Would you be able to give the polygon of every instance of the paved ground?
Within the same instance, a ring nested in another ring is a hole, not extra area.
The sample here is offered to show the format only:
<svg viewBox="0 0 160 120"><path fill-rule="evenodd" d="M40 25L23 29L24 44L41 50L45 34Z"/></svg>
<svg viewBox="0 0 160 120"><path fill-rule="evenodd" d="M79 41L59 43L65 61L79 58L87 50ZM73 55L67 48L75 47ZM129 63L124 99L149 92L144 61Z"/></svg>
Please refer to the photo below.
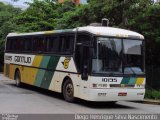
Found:
<svg viewBox="0 0 160 120"><path fill-rule="evenodd" d="M144 113L150 113L148 114L156 113L160 113L160 105L152 105L139 103L120 101L115 104L116 105L111 105L107 103L92 103L81 100L80 101L79 99L77 103L69 103L64 101L62 96L59 94L52 92L51 92L34 87L28 86L26 86L22 88L18 88L14 85L14 81L8 79L1 74L0 75L0 114L4 113L23 114L65 114L86 113L107 114L112 113L116 114L135 113L139 114Z"/></svg>

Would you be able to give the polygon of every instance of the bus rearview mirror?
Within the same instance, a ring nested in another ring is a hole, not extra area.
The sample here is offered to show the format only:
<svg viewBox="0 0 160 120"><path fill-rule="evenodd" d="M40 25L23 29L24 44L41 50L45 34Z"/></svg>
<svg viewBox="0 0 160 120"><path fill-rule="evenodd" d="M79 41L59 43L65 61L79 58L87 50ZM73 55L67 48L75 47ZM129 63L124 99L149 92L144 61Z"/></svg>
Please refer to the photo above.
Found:
<svg viewBox="0 0 160 120"><path fill-rule="evenodd" d="M83 71L81 76L82 80L88 80L88 69L87 65L84 65L83 67Z"/></svg>

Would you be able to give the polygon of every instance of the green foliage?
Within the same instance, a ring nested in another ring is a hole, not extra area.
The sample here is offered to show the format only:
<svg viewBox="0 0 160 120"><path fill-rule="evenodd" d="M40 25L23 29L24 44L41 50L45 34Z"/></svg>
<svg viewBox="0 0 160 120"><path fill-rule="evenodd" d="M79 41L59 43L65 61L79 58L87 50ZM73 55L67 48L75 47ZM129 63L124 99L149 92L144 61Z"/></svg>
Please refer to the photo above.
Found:
<svg viewBox="0 0 160 120"><path fill-rule="evenodd" d="M156 57L160 55L160 22L160 4L156 4L154 5L148 5L147 7L143 8L142 12L138 15L132 19L129 20L129 22L128 27L133 30L137 31L141 33L145 36L146 42L146 65L152 67L152 71L156 71L153 69L157 69L158 65L160 64L160 60ZM153 76L152 79L153 81L157 81L159 79L155 78L155 75L151 75ZM148 73L147 76L150 76ZM153 72L152 74L154 74Z"/></svg>
<svg viewBox="0 0 160 120"><path fill-rule="evenodd" d="M148 37L154 33L154 36L155 34L154 39L155 37L156 36L159 36L157 31L158 31L160 22L158 19L160 19L160 13L159 15L160 9L160 5L156 4L158 5L151 5L146 8L145 7L145 11L142 11L142 13L138 15L129 21L129 26L133 29L138 29L138 31L140 31L147 37Z"/></svg>
<svg viewBox="0 0 160 120"><path fill-rule="evenodd" d="M155 100L160 99L160 90L148 89L146 89L146 91L145 98L150 99L157 99Z"/></svg>
<svg viewBox="0 0 160 120"><path fill-rule="evenodd" d="M56 14L54 10L54 9L56 5L55 4L51 4L49 0L45 1L34 0L33 3L28 3L30 6L24 11L20 14L15 17L14 20L17 25L17 28L18 26L20 32L27 32L36 31L49 30L54 29L54 19L52 19L58 16L57 12Z"/></svg>
<svg viewBox="0 0 160 120"><path fill-rule="evenodd" d="M6 35L10 32L14 32L15 31L17 27L15 23L13 22L13 18L21 12L22 11L18 8L14 8L13 6L4 4L5 3L0 2L0 71L2 71L3 67L2 68L3 64L3 60L4 48L5 39Z"/></svg>
<svg viewBox="0 0 160 120"><path fill-rule="evenodd" d="M16 24L14 23L12 19L18 14L22 11L18 8L14 8L13 6L4 4L5 3L0 2L0 54L2 54L4 49L4 40L6 36L9 32L13 32L16 28Z"/></svg>
<svg viewBox="0 0 160 120"><path fill-rule="evenodd" d="M72 10L70 11L64 12L62 17L58 19L56 19L56 29L60 29L73 28L81 26L88 25L91 21L90 16L89 18L90 14L89 16L89 10L87 5L81 5L79 6L75 6L75 8L74 8L72 12Z"/></svg>

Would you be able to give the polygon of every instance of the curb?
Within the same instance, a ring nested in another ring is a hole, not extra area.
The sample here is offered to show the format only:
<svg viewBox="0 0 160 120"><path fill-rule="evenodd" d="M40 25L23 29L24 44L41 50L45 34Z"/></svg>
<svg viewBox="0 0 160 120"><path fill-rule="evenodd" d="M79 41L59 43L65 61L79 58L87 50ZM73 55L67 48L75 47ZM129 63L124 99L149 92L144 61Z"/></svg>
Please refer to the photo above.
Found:
<svg viewBox="0 0 160 120"><path fill-rule="evenodd" d="M149 104L160 105L160 100L147 99L144 99L143 102L145 104Z"/></svg>

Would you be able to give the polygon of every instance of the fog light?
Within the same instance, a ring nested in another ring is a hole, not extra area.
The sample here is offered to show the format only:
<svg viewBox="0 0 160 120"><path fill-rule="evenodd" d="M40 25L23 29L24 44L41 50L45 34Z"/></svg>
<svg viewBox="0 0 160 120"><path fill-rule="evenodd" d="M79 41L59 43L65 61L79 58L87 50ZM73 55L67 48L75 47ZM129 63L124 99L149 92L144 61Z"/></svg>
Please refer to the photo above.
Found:
<svg viewBox="0 0 160 120"><path fill-rule="evenodd" d="M137 95L144 95L144 93L137 93Z"/></svg>

